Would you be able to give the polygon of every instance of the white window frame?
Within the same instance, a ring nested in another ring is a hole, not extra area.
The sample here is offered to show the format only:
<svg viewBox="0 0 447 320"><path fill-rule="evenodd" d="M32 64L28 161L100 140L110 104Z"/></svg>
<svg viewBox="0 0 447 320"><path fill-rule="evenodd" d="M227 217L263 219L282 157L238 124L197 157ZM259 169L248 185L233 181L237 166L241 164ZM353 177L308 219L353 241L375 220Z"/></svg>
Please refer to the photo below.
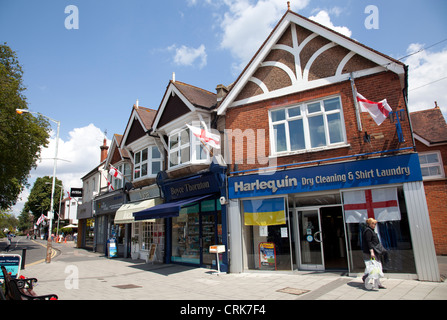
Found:
<svg viewBox="0 0 447 320"><path fill-rule="evenodd" d="M125 185L126 181L130 183L133 172L130 163L122 163L120 164L116 164L113 166L119 169L117 170L123 174L124 178L122 179L117 178L109 174L108 180L112 182L111 183L115 191L116 190L121 189Z"/></svg>
<svg viewBox="0 0 447 320"><path fill-rule="evenodd" d="M431 155L436 154L438 159L438 162L428 163L424 163L424 165L420 159L421 171L425 168L435 167L439 167L439 170L440 174L438 175L432 175L424 176L423 174L423 180L441 179L446 177L445 176L445 175L441 153L438 149L433 151L423 152L419 152L419 159L423 156Z"/></svg>
<svg viewBox="0 0 447 320"><path fill-rule="evenodd" d="M191 161L191 134L192 134L188 128L182 128L179 130L177 130L170 135L169 134L168 148L169 146L168 159L168 168L174 168L185 164L189 164ZM182 160L182 152L189 147L188 160L186 161ZM182 141L181 137L184 132L188 132L188 141ZM175 152L177 155L177 163L171 165L172 161L172 156ZM172 148L171 145L172 141L175 137L178 143L176 147Z"/></svg>
<svg viewBox="0 0 447 320"><path fill-rule="evenodd" d="M160 163L160 170L163 170L163 154L156 145L149 145L135 152L133 158L134 162L133 171L132 169L133 180L136 181L143 179L156 177L157 173L152 172L152 165L155 161ZM153 148L157 148L157 149L161 157L153 158ZM142 156L144 151L148 152L147 153L147 159L143 160ZM146 164L146 174L143 175L142 167ZM137 164L136 161L137 157L139 157L139 161ZM138 172L138 177L137 175Z"/></svg>
<svg viewBox="0 0 447 320"><path fill-rule="evenodd" d="M169 151L168 152L168 170L180 168L187 165L196 164L207 163L210 161L210 157L209 150L207 150L207 147L204 147L200 140L186 127L182 127L181 129L175 130L169 135L168 144ZM189 147L189 161L181 161L181 151ZM189 140L187 143L181 144L181 136L184 131L189 131ZM171 164L171 155L176 153L179 160L177 164ZM178 143L176 147L171 149L171 141L175 136L178 140ZM194 122L190 125L197 127L203 128L203 126L196 122ZM198 147L201 152L204 151L205 158L200 158L201 154L197 151Z"/></svg>
<svg viewBox="0 0 447 320"><path fill-rule="evenodd" d="M308 101L298 104L291 105L286 107L278 108L269 110L270 147L271 151L271 155L276 156L288 155L301 153L318 151L336 148L348 146L347 141L346 129L343 112L343 108L340 96L331 96L321 99ZM311 142L309 119L316 116L322 116L323 116L324 129L325 133L326 145L324 146L312 147ZM303 124L304 138L305 148L296 150L291 150L291 145L289 131L289 121L302 120ZM329 116L334 114L339 114L340 116L342 141L334 143L330 143L330 135L328 121L328 116ZM276 140L275 137L274 126L280 124L285 124L286 142L286 150L277 152ZM324 101L330 100L335 98L339 99L340 109L328 111L325 111L324 106ZM285 110L285 119L273 122L271 113L280 110ZM308 113L308 106L316 103L320 103L320 112ZM300 107L300 115L296 116L289 116L288 110Z"/></svg>

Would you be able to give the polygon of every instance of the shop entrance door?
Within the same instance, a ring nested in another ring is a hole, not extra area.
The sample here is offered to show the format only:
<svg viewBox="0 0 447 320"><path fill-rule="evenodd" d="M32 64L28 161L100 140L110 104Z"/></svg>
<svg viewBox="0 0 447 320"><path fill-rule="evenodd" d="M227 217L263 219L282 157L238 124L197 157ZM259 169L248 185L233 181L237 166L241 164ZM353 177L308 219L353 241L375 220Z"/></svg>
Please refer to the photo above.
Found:
<svg viewBox="0 0 447 320"><path fill-rule="evenodd" d="M295 221L295 229L299 231L295 235L295 241L297 249L298 265L300 270L326 270L330 269L343 270L347 270L348 268L346 253L346 248L342 206L327 207L309 208L296 209L294 217Z"/></svg>
<svg viewBox="0 0 447 320"><path fill-rule="evenodd" d="M303 270L324 270L324 259L322 241L320 216L319 209L309 209L307 210L297 210L295 216L295 224L299 226L295 229L298 230L298 241L294 242L297 243L299 248L299 253L297 254L299 263L299 268Z"/></svg>
<svg viewBox="0 0 447 320"><path fill-rule="evenodd" d="M202 266L212 268L213 263L216 259L216 253L209 253L210 246L217 244L216 219L216 213L212 214L201 214L200 227L200 241L201 263Z"/></svg>

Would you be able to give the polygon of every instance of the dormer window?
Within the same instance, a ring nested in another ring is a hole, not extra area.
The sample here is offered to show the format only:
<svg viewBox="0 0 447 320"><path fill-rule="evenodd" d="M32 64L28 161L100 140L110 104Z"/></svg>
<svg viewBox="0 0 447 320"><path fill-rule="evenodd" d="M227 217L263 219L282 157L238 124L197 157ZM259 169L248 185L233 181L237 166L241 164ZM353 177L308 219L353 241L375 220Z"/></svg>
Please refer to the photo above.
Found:
<svg viewBox="0 0 447 320"><path fill-rule="evenodd" d="M109 175L108 179L111 183L114 189L115 190L122 189L126 182L130 182L132 173L130 164L128 163L122 163L124 164L115 165L118 171L124 175L124 178L122 179Z"/></svg>
<svg viewBox="0 0 447 320"><path fill-rule="evenodd" d="M151 178L156 176L158 172L160 172L162 168L162 156L157 146L151 146L143 149L135 153L134 158L134 179L136 180L146 178Z"/></svg>
<svg viewBox="0 0 447 320"><path fill-rule="evenodd" d="M169 167L171 168L181 164L188 163L190 162L190 133L189 129L185 129L173 134L169 138Z"/></svg>
<svg viewBox="0 0 447 320"><path fill-rule="evenodd" d="M197 137L192 134L188 128L184 128L176 131L169 136L169 169L174 168L178 166L190 164L196 164L203 163L209 160L209 152L200 141ZM203 128L204 127L196 123L192 124L197 127Z"/></svg>

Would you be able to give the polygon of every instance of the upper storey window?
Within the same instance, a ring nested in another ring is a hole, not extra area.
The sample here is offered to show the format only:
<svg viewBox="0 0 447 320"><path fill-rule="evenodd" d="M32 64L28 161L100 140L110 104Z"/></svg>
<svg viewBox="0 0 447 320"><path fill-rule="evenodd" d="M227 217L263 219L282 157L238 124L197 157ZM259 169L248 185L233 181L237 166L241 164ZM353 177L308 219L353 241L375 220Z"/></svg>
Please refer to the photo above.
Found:
<svg viewBox="0 0 447 320"><path fill-rule="evenodd" d="M184 128L176 131L169 136L169 169L182 165L203 163L209 160L209 152L203 145L197 137L192 134L188 128ZM199 127L203 128L202 126Z"/></svg>
<svg viewBox="0 0 447 320"><path fill-rule="evenodd" d="M270 111L271 148L274 155L286 154L296 152L312 151L329 148L346 144L346 136L341 103L339 97L335 97L318 101L314 101L280 109L275 109Z"/></svg>
<svg viewBox="0 0 447 320"><path fill-rule="evenodd" d="M134 179L136 180L144 178L152 177L156 176L158 172L162 170L162 160L163 162L162 156L157 146L149 146L135 153L134 160Z"/></svg>

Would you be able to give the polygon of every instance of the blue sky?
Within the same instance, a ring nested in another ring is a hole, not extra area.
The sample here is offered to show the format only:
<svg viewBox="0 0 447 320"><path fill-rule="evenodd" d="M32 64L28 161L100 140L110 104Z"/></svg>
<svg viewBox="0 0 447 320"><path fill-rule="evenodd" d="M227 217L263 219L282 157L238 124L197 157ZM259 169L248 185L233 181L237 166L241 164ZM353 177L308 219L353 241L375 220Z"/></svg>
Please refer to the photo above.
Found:
<svg viewBox="0 0 447 320"><path fill-rule="evenodd" d="M61 121L60 157L71 161L58 164L58 175L67 187L81 187L79 178L95 166L99 160L99 147L105 129L109 140L114 133L123 134L133 105L138 98L141 106L157 109L174 71L178 80L212 91L221 83L227 85L233 82L288 8L286 0L171 0L159 1L137 0L39 0L0 0L0 42L6 42L16 52L24 71L24 83L27 88L26 95L30 109ZM292 10L306 17L311 17L332 27L339 27L352 38L376 50L397 58L447 39L447 0L392 0L291 0ZM412 111L434 107L435 99L447 116L447 95L446 90L447 78L447 40L403 61L410 65L410 108ZM379 29L366 29L364 20L370 15L364 11L369 4L378 7ZM64 24L71 12L65 14L65 8L70 5L78 7L79 29L67 29ZM32 171L32 177L51 174L52 161L42 160L38 170ZM75 155L82 143L89 146L82 159ZM42 157L53 157L52 144Z"/></svg>

